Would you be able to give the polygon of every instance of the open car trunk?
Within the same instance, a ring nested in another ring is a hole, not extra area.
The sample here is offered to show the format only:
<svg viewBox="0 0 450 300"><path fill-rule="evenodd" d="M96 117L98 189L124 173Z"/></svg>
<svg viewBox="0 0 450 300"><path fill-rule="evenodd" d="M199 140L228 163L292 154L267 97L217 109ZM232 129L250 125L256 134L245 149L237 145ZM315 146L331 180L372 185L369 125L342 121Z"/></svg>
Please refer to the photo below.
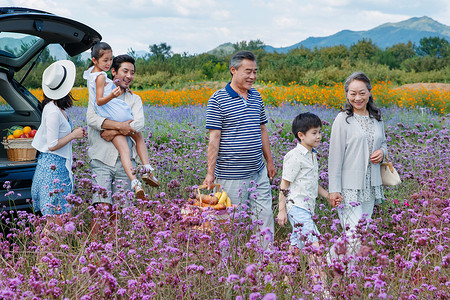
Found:
<svg viewBox="0 0 450 300"><path fill-rule="evenodd" d="M59 44L69 56L75 56L91 48L94 43L101 40L100 34L93 29L79 22L38 10L13 7L0 7L0 140L7 135L7 129L15 125L29 126L33 129L38 129L41 121L41 112L38 107L39 102L21 83L21 78L14 78L18 71L22 69L28 63L35 60L42 50L50 44ZM16 210L30 207L31 201L31 186L36 164L36 159L16 162L8 160L6 150L0 144L0 209ZM13 190L13 194L7 194L7 190ZM33 64L28 71L33 72Z"/></svg>

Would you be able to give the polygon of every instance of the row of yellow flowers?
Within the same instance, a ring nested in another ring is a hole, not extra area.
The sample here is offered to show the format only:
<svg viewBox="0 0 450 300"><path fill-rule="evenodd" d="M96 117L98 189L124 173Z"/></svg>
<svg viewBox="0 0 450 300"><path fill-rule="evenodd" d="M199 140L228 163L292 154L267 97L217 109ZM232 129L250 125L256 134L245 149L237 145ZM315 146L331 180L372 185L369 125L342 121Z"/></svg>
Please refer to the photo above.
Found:
<svg viewBox="0 0 450 300"><path fill-rule="evenodd" d="M314 105L318 105L338 108L342 107L345 100L344 89L341 82L331 86L306 86L295 83L290 84L287 86L281 86L270 83L261 83L256 86L260 92L266 104L275 106L295 104ZM372 92L374 98L378 106L389 106L393 105L403 108L410 108L427 107L434 111L442 114L450 112L450 91L438 89L425 89L399 88L387 82L375 83ZM140 91L135 91L142 99L145 105L163 106L206 105L209 98L215 91L205 85L196 88L177 90L170 90L156 89ZM75 99L79 100L76 105L86 106L88 102L88 92L87 88L74 88L72 92ZM33 95L39 99L42 99L42 89L32 90Z"/></svg>

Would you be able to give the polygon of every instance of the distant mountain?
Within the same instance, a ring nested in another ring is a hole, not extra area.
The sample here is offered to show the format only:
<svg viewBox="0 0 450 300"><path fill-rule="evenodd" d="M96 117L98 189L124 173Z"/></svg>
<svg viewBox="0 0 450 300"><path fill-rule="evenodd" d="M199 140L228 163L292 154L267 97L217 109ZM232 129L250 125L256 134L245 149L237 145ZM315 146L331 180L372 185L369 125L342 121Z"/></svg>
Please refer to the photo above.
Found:
<svg viewBox="0 0 450 300"><path fill-rule="evenodd" d="M371 39L374 44L383 49L399 43L407 43L409 40L417 45L422 38L427 37L436 37L444 38L450 41L450 27L442 24L428 17L423 17L419 18L413 18L397 23L387 23L366 31L359 31L343 30L333 35L326 37L310 37L301 42L285 48L271 48L278 52L287 52L295 48L303 47L313 49L315 46L320 48L340 45L344 45L348 47L363 39Z"/></svg>
<svg viewBox="0 0 450 300"><path fill-rule="evenodd" d="M231 53L234 52L234 47L232 43L230 42L228 42L220 45L214 49L207 52L208 54L219 55L226 55Z"/></svg>
<svg viewBox="0 0 450 300"><path fill-rule="evenodd" d="M264 49L268 52L286 53L293 49L303 47L311 49L315 47L321 48L340 45L344 45L348 47L363 39L371 39L374 44L383 49L399 43L406 43L409 41L418 45L420 40L425 37L438 37L447 39L450 43L450 26L442 24L428 17L425 16L420 18L416 17L396 23L386 23L366 31L359 31L343 30L335 34L325 37L310 37L302 41L291 46L277 48L267 45ZM223 46L232 43L228 43L219 46L207 53L212 53L218 49L228 49ZM235 49L231 49L231 53Z"/></svg>

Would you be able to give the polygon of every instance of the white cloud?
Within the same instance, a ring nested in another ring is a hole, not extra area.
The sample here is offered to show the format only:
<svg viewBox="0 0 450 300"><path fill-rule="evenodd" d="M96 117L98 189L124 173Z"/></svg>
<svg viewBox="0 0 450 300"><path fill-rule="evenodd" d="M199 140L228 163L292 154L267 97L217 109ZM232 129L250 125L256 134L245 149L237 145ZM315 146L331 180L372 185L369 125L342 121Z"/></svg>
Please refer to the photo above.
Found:
<svg viewBox="0 0 450 300"><path fill-rule="evenodd" d="M298 28L301 23L299 19L295 18L283 17L278 17L280 18L275 18L274 23L276 27L280 29L291 28Z"/></svg>
<svg viewBox="0 0 450 300"><path fill-rule="evenodd" d="M35 0L5 0L0 0L0 6L21 6L39 9L77 20L92 27L100 33L105 41L111 44L115 53L124 53L130 46L135 50L148 50L148 45L164 42L170 45L175 52L201 53L210 50L223 43L260 39L268 45L283 47L292 45L312 36L318 37L330 35L345 29L357 31L370 29L387 22L397 22L413 17L419 17L426 15L444 24L449 24L448 17L450 13L450 0L430 0L426 2L418 0L398 0L393 5L391 0L321 0L309 1L283 0L230 0L226 1L212 0Z"/></svg>
<svg viewBox="0 0 450 300"><path fill-rule="evenodd" d="M64 15L65 16L69 14L69 9L68 9L64 6L58 5L59 1L55 1L49 0L51 1L41 0L7 0L5 5L1 0L0 2L0 6L12 6L19 7L32 8L53 13L60 15Z"/></svg>
<svg viewBox="0 0 450 300"><path fill-rule="evenodd" d="M317 1L316 4L317 5L321 7L341 7L349 5L353 1L347 0L315 0ZM379 0L382 1L384 0Z"/></svg>

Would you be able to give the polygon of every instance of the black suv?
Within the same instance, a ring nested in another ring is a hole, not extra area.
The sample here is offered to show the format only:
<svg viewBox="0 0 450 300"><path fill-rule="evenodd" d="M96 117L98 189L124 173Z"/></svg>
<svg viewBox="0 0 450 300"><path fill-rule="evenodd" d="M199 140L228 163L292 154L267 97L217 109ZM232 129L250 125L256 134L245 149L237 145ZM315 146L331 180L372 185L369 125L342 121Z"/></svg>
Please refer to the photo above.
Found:
<svg viewBox="0 0 450 300"><path fill-rule="evenodd" d="M0 109L0 140L7 134L7 129L14 125L29 126L35 129L39 127L41 119L41 112L38 107L39 100L34 97L22 84L26 77L33 69L40 55L49 44L59 44L69 56L75 56L91 48L93 44L101 39L100 34L91 28L76 21L54 15L50 13L32 9L13 7L0 7L0 104L6 104L6 108ZM26 200L31 198L31 186L37 160L16 162L8 160L6 150L0 144L0 210L21 210L31 208L31 202ZM18 71L28 64L28 68L21 78L14 78ZM7 188L15 193L7 195ZM4 182L10 182L9 189Z"/></svg>

